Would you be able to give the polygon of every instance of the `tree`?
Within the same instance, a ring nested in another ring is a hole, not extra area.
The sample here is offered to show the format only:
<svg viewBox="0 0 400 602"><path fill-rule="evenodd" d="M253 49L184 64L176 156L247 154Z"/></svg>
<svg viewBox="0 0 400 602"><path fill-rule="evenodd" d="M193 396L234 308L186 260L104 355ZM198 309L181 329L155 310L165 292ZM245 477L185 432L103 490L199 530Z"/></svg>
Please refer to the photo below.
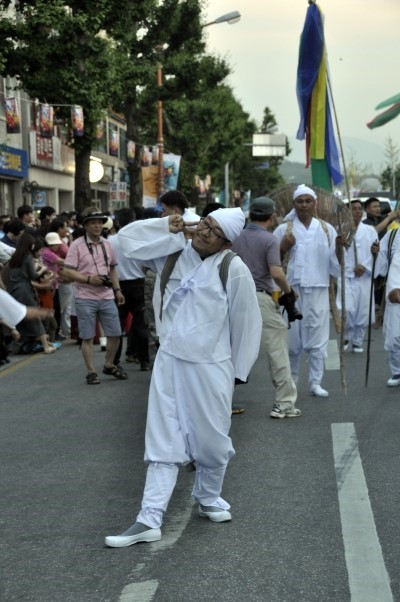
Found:
<svg viewBox="0 0 400 602"><path fill-rule="evenodd" d="M269 157L261 158L252 156L251 145L252 135L257 132L259 133L272 134L276 133L278 126L276 119L270 108L266 107L264 111L263 119L260 128L255 123L251 122L247 126L246 137L247 147L243 148L234 163L234 179L235 187L240 190L251 190L253 197L264 195L283 184L283 177L278 170L284 158L278 157ZM291 151L287 142L286 154L288 155Z"/></svg>
<svg viewBox="0 0 400 602"><path fill-rule="evenodd" d="M400 166L398 165L399 157L399 149L390 136L389 136L385 143L385 156L387 160L387 167L381 175L382 184L387 188L391 188L393 200L394 200L399 189L400 173Z"/></svg>
<svg viewBox="0 0 400 602"><path fill-rule="evenodd" d="M110 106L119 88L118 67L111 42L102 33L104 21L117 10L118 2L85 0L69 1L67 6L63 0L35 0L25 1L21 0L15 4L16 16L0 20L0 34L6 43L3 47L3 66L1 74L15 76L20 86L33 98L44 100L55 107L57 120L69 121L70 109L64 105L82 105L84 115L84 135L78 138L70 138L69 143L75 147L76 172L75 177L76 208L81 209L90 203L89 165L91 150L96 140L96 127L104 111ZM0 7L4 10L11 2L2 0Z"/></svg>
<svg viewBox="0 0 400 602"><path fill-rule="evenodd" d="M143 145L153 146L157 138L156 101L160 98L164 103L165 147L182 156L182 186L189 190L194 175L202 170L221 176L223 163L233 157L242 143L248 117L223 81L230 69L224 60L206 54L201 20L202 0L165 0L161 3L157 0L75 0L66 3L62 0L20 0L15 3L16 17L6 17L0 21L0 32L3 42L0 58L1 74L17 76L20 86L33 98L39 98L57 107L57 119L67 123L70 109L62 105L81 105L84 111L85 127L83 137L69 140L75 149L76 165L75 188L77 209L90 203L89 164L91 149L96 147L97 124L106 110L112 108L124 114L127 122L127 138L136 142L136 162L129 167L131 183L131 205L141 204L140 154ZM163 66L164 84L158 87L156 75L160 60ZM0 0L0 8L8 8L11 0Z"/></svg>

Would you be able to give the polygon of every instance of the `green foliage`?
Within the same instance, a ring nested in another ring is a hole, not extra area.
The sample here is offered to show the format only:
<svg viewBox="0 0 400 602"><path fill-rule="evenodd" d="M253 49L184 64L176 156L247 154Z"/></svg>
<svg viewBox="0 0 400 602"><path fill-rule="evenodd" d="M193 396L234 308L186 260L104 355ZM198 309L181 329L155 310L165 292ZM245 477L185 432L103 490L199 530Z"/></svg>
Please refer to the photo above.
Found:
<svg viewBox="0 0 400 602"><path fill-rule="evenodd" d="M77 160L77 171L87 170L90 151L95 143L96 125L106 110L112 108L125 114L128 127L127 137L137 142L138 149L143 145L153 145L157 139L157 99L163 102L165 150L182 155L180 187L189 192L196 174L203 176L210 173L218 190L223 184L225 163L229 162L234 168L234 181L237 186L258 190L278 179L276 163L267 173L254 169L260 161L251 158L251 150L243 145L250 140L256 127L224 81L230 70L226 62L220 58L206 54L202 23L202 0L134 0L70 0L67 5L64 0L17 0L15 17L5 12L10 4L9 0L0 0L0 8L3 12L0 22L0 75L16 76L19 85L32 97L51 104L56 108L56 119L64 123L69 120L70 108L62 105L77 104L83 106L85 123L84 136L74 141ZM76 194L85 199L90 192L87 172L76 174ZM138 162L131 172L136 197L130 200L140 204L140 191L137 187ZM266 108L262 128L276 127L276 120L270 110ZM158 87L157 72L161 62L163 70L163 83Z"/></svg>

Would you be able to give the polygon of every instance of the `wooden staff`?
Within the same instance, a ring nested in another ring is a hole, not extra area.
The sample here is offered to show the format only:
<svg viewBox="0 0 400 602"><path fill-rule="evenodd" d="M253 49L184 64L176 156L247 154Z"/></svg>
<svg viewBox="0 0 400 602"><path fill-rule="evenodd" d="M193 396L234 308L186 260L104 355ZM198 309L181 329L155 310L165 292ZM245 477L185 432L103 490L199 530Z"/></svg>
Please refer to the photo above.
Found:
<svg viewBox="0 0 400 602"><path fill-rule="evenodd" d="M347 395L347 385L344 361L344 342L345 330L346 316L345 293L345 271L344 248L341 244L340 249L340 259L341 297L341 318L340 341L339 355L341 380L342 389L345 395ZM341 209L338 205L338 225L339 235L342 236L342 228Z"/></svg>
<svg viewBox="0 0 400 602"><path fill-rule="evenodd" d="M376 253L373 257L371 275L370 297L369 304L368 332L367 345L366 369L365 376L365 387L369 386L368 385L369 368L370 358L371 331L372 313L372 303L374 291L374 277L376 261L377 256Z"/></svg>

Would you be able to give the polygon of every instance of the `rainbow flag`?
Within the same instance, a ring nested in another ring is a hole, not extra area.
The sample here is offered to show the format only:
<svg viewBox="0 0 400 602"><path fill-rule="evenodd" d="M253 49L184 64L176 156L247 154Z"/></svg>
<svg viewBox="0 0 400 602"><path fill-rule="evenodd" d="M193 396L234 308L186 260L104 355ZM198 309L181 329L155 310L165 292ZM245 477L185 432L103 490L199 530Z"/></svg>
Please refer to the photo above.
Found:
<svg viewBox="0 0 400 602"><path fill-rule="evenodd" d="M300 140L306 139L307 168L311 165L313 184L328 190L332 190L332 181L336 186L344 179L341 172L339 154L335 139L332 118L332 104L328 82L328 72L327 57L324 36L323 14L317 5L313 3L308 7L304 26L300 40L299 57L297 73L297 84L296 88L301 118L296 138Z"/></svg>

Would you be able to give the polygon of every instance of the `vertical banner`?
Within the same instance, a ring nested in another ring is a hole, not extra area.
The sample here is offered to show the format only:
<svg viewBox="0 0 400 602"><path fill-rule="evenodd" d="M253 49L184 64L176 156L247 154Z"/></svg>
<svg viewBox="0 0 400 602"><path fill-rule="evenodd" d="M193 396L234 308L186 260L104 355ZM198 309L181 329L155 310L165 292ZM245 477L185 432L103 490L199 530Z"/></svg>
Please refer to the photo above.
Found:
<svg viewBox="0 0 400 602"><path fill-rule="evenodd" d="M51 138L54 132L53 119L54 112L53 107L47 104L40 104L40 116L39 120L40 128L40 136L47 138Z"/></svg>
<svg viewBox="0 0 400 602"><path fill-rule="evenodd" d="M21 129L20 122L20 117L18 105L16 97L10 97L6 98L5 97L4 108L6 120L6 128L7 134L20 133Z"/></svg>
<svg viewBox="0 0 400 602"><path fill-rule="evenodd" d="M164 168L164 187L165 191L177 189L181 158L182 157L177 155L171 154L164 154L163 158Z"/></svg>
<svg viewBox="0 0 400 602"><path fill-rule="evenodd" d="M141 163L142 168L143 200L143 206L148 207L155 206L157 202L158 192L158 166L153 164L152 163L153 154L148 146L144 146L142 150Z"/></svg>
<svg viewBox="0 0 400 602"><path fill-rule="evenodd" d="M135 143L131 140L127 140L127 163L132 164L135 162L135 152L136 148Z"/></svg>
<svg viewBox="0 0 400 602"><path fill-rule="evenodd" d="M105 122L106 121L102 120L98 122L96 128L96 139L99 141L103 140L105 132Z"/></svg>
<svg viewBox="0 0 400 602"><path fill-rule="evenodd" d="M115 129L109 128L109 153L111 156L118 157L119 155L119 134L118 129Z"/></svg>
<svg viewBox="0 0 400 602"><path fill-rule="evenodd" d="M84 120L83 109L80 105L76 105L71 108L71 116L72 128L74 137L78 137L83 136L84 128Z"/></svg>

